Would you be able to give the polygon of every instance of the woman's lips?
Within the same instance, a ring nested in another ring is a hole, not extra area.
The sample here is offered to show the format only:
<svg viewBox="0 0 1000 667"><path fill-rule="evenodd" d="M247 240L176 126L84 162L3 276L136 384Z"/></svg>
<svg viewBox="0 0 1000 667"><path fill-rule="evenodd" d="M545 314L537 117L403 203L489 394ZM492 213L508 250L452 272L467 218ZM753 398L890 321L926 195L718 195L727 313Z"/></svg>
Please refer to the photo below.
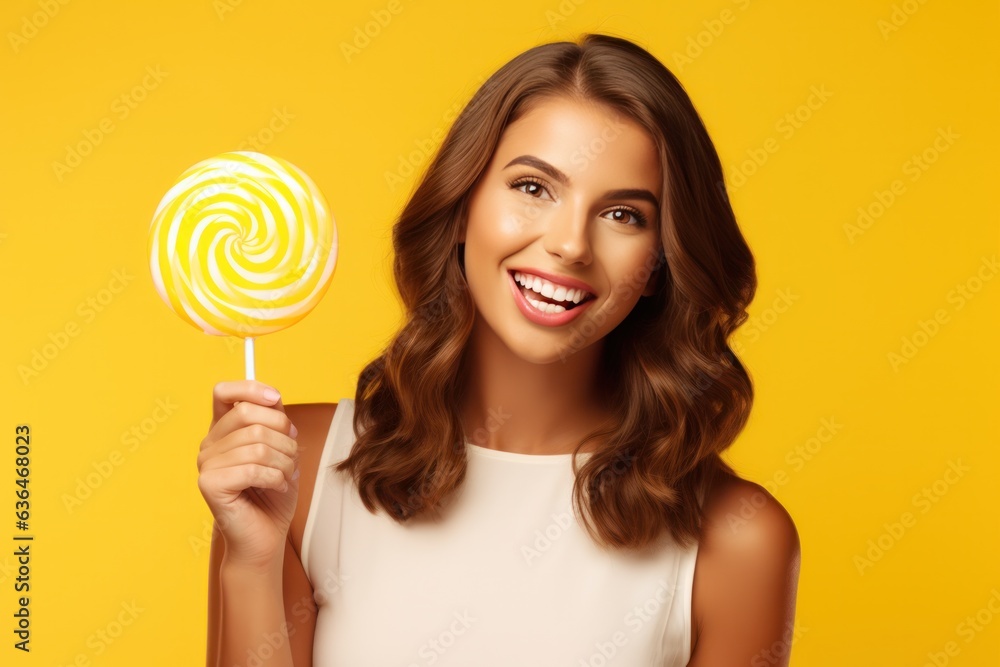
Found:
<svg viewBox="0 0 1000 667"><path fill-rule="evenodd" d="M595 289L586 283L576 279L547 272L537 269L530 268L512 267L507 270L513 274L515 272L536 276L553 283L559 285L569 288L582 290L592 296L596 293Z"/></svg>
<svg viewBox="0 0 1000 667"><path fill-rule="evenodd" d="M562 326L572 321L588 308L595 299L592 293L586 297L575 307L558 312L550 313L543 312L529 303L520 285L515 281L513 271L508 271L508 279L515 302L522 314L531 322L545 326Z"/></svg>

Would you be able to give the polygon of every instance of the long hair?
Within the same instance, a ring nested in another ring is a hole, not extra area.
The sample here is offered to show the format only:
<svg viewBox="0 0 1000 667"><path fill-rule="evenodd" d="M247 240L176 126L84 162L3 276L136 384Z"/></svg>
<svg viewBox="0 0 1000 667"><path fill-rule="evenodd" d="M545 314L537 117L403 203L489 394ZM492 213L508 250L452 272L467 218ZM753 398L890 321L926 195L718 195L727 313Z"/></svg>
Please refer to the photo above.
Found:
<svg viewBox="0 0 1000 667"><path fill-rule="evenodd" d="M365 508L374 513L381 507L400 524L414 517L436 517L466 476L467 454L458 410L467 346L476 310L466 282L459 243L473 189L485 171L506 127L544 98L565 96L604 103L640 124L654 140L662 167L664 196L659 217L662 248L655 295L642 297L625 319L606 336L599 372L618 423L590 434L574 450L573 506L593 540L603 548L639 550L651 546L665 530L682 546L699 538L704 515L696 493L715 475L735 472L720 458L746 424L754 397L751 378L726 341L747 317L746 309L756 290L755 262L727 198L720 159L701 119L679 81L660 61L635 43L611 35L584 34L577 43L563 41L535 46L512 59L486 80L458 116L393 227L394 276L407 319L383 353L364 367L356 387L354 425L357 439L348 457L335 467L352 475ZM595 437L601 444L581 467L576 459L581 447Z"/></svg>

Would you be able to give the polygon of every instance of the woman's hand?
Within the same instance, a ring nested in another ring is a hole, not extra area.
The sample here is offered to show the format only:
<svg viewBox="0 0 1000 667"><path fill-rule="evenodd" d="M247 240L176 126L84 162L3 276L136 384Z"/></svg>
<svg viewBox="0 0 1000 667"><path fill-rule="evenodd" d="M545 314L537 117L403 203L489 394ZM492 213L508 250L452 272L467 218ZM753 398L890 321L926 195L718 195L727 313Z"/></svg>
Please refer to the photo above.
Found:
<svg viewBox="0 0 1000 667"><path fill-rule="evenodd" d="M278 392L259 381L218 382L213 391L213 417L209 432L202 441L198 457L199 487L225 540L225 562L232 564L257 568L276 567L282 562L286 537L296 504L298 489L296 430L286 415Z"/></svg>

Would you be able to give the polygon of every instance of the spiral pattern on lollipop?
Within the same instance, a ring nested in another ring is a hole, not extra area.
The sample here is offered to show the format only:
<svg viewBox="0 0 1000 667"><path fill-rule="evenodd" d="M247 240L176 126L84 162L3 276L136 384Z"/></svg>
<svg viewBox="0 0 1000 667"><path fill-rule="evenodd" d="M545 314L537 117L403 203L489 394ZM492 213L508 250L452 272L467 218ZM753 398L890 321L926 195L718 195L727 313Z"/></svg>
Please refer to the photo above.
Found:
<svg viewBox="0 0 1000 667"><path fill-rule="evenodd" d="M188 169L162 199L154 215L149 234L148 251L151 272L158 293L181 318L208 334L254 337L280 330L297 322L313 309L329 287L338 254L336 225L322 194L307 175L287 161L252 152L229 152L201 162Z"/></svg>

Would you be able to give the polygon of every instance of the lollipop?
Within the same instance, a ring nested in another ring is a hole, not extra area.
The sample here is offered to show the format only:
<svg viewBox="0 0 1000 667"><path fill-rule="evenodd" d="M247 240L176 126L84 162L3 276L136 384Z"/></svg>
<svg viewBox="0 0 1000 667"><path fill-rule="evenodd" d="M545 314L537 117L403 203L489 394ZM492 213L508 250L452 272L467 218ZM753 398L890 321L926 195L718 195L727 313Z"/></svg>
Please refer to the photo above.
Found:
<svg viewBox="0 0 1000 667"><path fill-rule="evenodd" d="M245 339L246 379L254 379L253 338L289 327L311 312L328 289L337 260L337 233L334 219L320 191L308 176L289 162L255 152L228 152L201 162L186 170L164 196L154 214L149 233L147 249L154 284L162 299L184 320L210 335L231 335Z"/></svg>

